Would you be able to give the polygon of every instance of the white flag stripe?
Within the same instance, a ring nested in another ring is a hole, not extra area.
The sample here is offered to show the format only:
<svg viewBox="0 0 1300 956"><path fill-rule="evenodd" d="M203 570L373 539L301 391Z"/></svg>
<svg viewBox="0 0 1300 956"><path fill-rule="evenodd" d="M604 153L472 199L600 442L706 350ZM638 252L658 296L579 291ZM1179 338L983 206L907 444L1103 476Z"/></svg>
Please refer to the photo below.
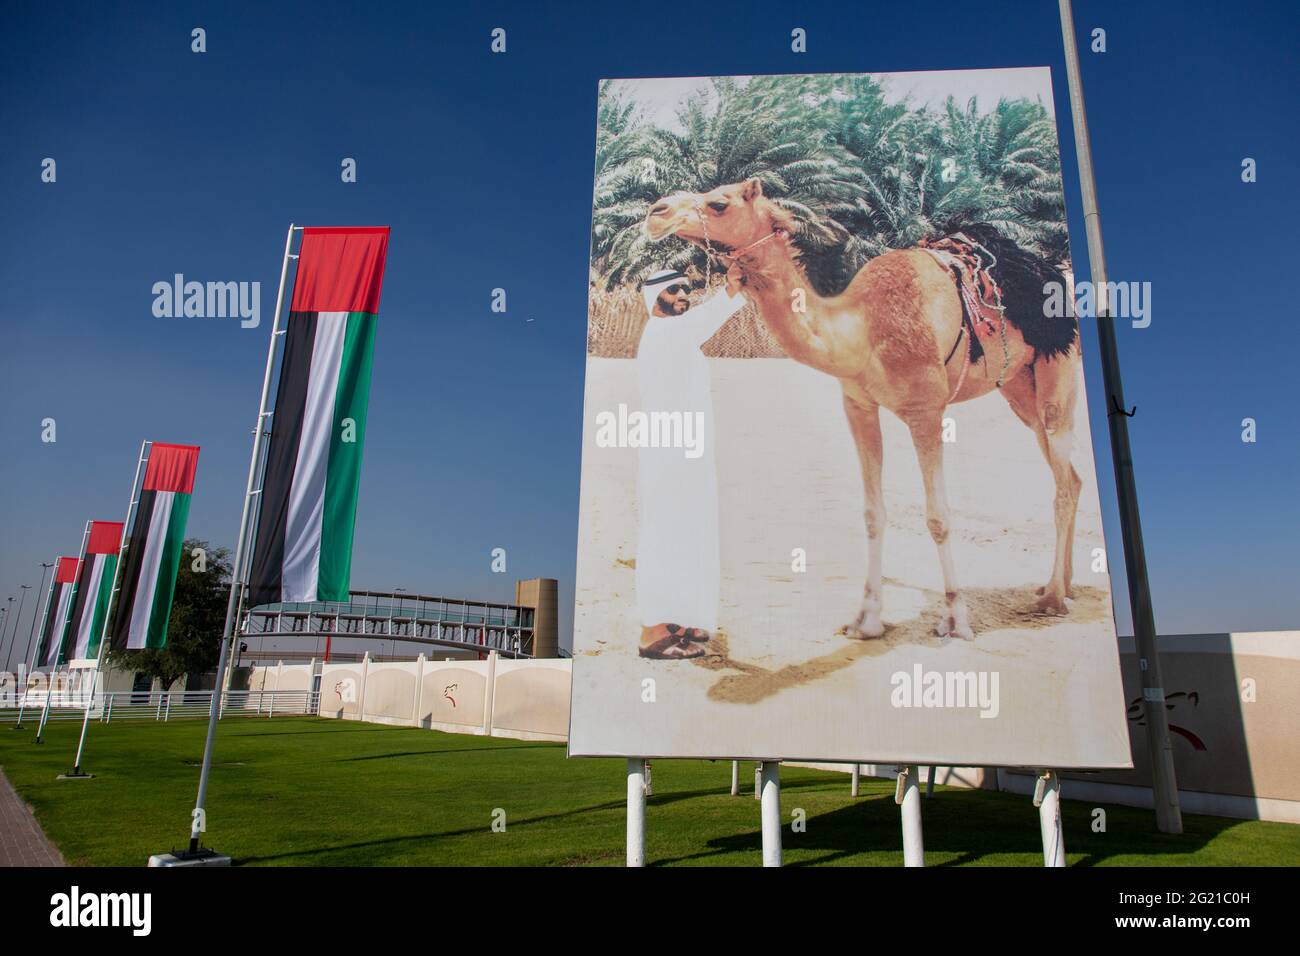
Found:
<svg viewBox="0 0 1300 956"><path fill-rule="evenodd" d="M149 624L159 577L159 569L175 494L174 492L156 491L137 588L131 611L131 617L126 645L128 649L145 649L147 640Z"/></svg>
<svg viewBox="0 0 1300 956"><path fill-rule="evenodd" d="M78 623L78 629L72 653L68 655L69 659L85 659L88 655L93 620L106 559L104 554L86 555L86 560L92 562L91 569L84 598L81 619Z"/></svg>
<svg viewBox="0 0 1300 956"><path fill-rule="evenodd" d="M339 370L346 337L348 312L318 313L301 433L287 513L281 590L281 599L286 602L308 602L316 600L319 571L321 526Z"/></svg>
<svg viewBox="0 0 1300 956"><path fill-rule="evenodd" d="M46 666L55 666L61 641L68 618L73 588L71 583L61 585L57 608L53 619L54 625L46 655L45 662Z"/></svg>

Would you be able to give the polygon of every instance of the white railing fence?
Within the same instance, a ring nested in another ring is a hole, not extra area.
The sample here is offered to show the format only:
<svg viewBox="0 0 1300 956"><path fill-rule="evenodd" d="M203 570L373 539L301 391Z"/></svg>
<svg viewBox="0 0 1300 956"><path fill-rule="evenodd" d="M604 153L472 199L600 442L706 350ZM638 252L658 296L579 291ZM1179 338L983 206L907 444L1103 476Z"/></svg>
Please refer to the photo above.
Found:
<svg viewBox="0 0 1300 956"><path fill-rule="evenodd" d="M182 690L178 691L132 691L96 693L90 704L92 718L107 723L124 720L150 720L165 722L176 719L207 718L210 712L213 690ZM316 716L319 709L319 692L302 690L229 690L222 696L220 716ZM25 699L0 702L0 724L17 722L21 710L24 723L39 720L46 703L46 692L32 690ZM55 692L50 702L49 720L83 720L87 704L85 694Z"/></svg>

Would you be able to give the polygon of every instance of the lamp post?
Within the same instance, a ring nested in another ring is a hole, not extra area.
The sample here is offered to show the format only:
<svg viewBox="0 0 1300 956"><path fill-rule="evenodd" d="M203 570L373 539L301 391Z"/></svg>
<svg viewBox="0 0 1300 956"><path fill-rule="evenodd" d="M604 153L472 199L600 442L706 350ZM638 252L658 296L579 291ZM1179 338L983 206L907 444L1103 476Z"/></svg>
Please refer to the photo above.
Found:
<svg viewBox="0 0 1300 956"><path fill-rule="evenodd" d="M14 598L11 596L6 599L6 607L4 608L6 615L2 624L0 624L0 647L3 647L5 632L9 625L11 620L11 615Z"/></svg>
<svg viewBox="0 0 1300 956"><path fill-rule="evenodd" d="M6 653L5 662L5 670L9 671L9 663L12 657L12 653L16 645L17 633L25 600L25 594L26 590L31 590L31 585L20 585L20 592L21 596L18 614L14 619L9 648Z"/></svg>

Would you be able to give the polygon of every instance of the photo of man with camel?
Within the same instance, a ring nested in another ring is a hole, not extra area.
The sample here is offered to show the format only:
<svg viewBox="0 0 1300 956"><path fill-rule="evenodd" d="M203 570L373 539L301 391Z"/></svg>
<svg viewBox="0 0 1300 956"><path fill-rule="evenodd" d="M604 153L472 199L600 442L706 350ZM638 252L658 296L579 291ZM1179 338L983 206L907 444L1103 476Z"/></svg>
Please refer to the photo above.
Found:
<svg viewBox="0 0 1300 956"><path fill-rule="evenodd" d="M1110 591L1082 373L1079 318L1043 308L1048 295L1070 293L1073 281L1050 74L1042 67L966 73L816 75L605 81L595 195L576 617L572 753L618 754L630 726L657 738L648 755L906 759L1095 767L1128 764ZM643 413L707 410L702 458L606 440L601 418L622 407ZM913 710L890 695L892 677L919 672L993 677L1002 700L984 710L944 699ZM677 608L717 586L716 614L644 613L671 574ZM647 678L655 683L654 711L638 710Z"/></svg>

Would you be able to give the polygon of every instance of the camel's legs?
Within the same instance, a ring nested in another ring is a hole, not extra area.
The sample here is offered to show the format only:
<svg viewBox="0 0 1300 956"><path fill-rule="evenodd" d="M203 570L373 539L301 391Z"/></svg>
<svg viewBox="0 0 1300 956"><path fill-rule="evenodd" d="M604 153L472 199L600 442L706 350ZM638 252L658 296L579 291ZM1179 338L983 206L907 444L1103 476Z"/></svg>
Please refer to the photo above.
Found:
<svg viewBox="0 0 1300 956"><path fill-rule="evenodd" d="M949 539L950 524L943 465L942 411L941 407L906 414L901 416L910 429L922 473L927 505L927 525L938 550L944 584L946 613L938 628L939 636L954 636L969 640L975 637L968 620L966 605L958 587Z"/></svg>
<svg viewBox="0 0 1300 956"><path fill-rule="evenodd" d="M1068 613L1064 598L1072 596L1072 551L1078 500L1082 483L1070 460L1073 443L1075 407L1078 382L1077 348L1069 358L1037 359L1028 374L1023 373L1005 384L1002 391L1016 414L1034 431L1040 450L1049 464L1055 482L1054 513L1056 532L1056 543L1052 574L1048 584L1039 590L1038 610L1056 614Z"/></svg>
<svg viewBox="0 0 1300 956"><path fill-rule="evenodd" d="M868 565L862 605L854 622L845 628L849 637L872 638L882 635L884 627L881 620L882 602L882 568L883 538L886 522L882 480L883 451L878 405L863 406L845 395L843 402L859 457L864 489L864 512L868 541Z"/></svg>

